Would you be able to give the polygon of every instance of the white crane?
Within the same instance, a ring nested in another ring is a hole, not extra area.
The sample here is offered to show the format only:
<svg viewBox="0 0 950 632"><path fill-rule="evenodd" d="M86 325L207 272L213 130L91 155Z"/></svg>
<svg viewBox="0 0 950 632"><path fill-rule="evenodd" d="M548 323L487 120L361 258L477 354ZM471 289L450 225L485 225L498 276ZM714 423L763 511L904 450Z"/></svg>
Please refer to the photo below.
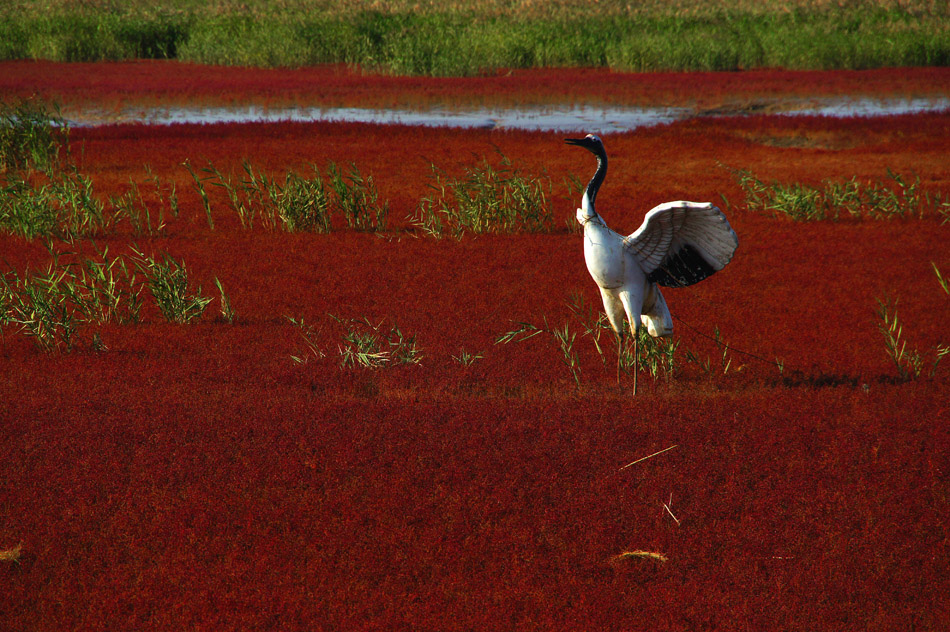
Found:
<svg viewBox="0 0 950 632"><path fill-rule="evenodd" d="M714 204L679 201L658 205L647 213L643 223L637 231L624 237L609 228L595 210L594 201L607 172L607 158L601 138L589 133L582 139L565 139L566 143L582 147L593 153L597 160L597 170L587 186L576 216L584 231L584 253L588 271L599 287L609 322L618 337L618 359L617 380L620 381L620 360L624 338L624 318L628 319L635 343L634 354L638 358L637 333L642 323L653 337L672 336L673 326L670 311L658 286L683 287L699 282L721 269L730 261L738 244L738 238L721 211ZM637 388L637 369L634 365L634 395Z"/></svg>

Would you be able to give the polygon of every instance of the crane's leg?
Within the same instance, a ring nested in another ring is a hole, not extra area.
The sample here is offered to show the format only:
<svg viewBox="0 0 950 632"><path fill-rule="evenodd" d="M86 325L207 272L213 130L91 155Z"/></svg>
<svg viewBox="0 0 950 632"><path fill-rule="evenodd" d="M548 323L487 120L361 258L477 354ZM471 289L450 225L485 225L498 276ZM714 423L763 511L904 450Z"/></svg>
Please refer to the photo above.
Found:
<svg viewBox="0 0 950 632"><path fill-rule="evenodd" d="M625 330L624 326L625 314L625 309L617 294L617 290L612 289L600 288L602 298L606 314L609 322L618 339L617 356L617 382L619 387L621 374L622 356L625 340Z"/></svg>
<svg viewBox="0 0 950 632"><path fill-rule="evenodd" d="M622 357L624 341L624 332L622 328L617 336L618 341L617 354L617 384L619 388L619 384L620 386Z"/></svg>
<svg viewBox="0 0 950 632"><path fill-rule="evenodd" d="M644 284L631 283L619 292L619 298L626 314L634 344L633 373L634 380L633 393L636 396L639 367L639 347L638 340L645 287Z"/></svg>
<svg viewBox="0 0 950 632"><path fill-rule="evenodd" d="M632 335L634 340L634 374L633 395L636 396L637 392L637 381L639 370L639 359L638 340L639 338L638 331L634 331Z"/></svg>

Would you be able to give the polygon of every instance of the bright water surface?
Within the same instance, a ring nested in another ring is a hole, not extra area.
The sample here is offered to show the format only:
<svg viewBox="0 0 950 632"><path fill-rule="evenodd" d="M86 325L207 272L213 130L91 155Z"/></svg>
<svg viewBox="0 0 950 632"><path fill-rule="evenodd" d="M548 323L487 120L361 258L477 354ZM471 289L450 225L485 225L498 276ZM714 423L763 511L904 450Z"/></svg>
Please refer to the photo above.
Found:
<svg viewBox="0 0 950 632"><path fill-rule="evenodd" d="M199 124L296 121L301 122L324 121L498 129L599 133L620 132L698 117L769 114L780 114L792 116L813 115L836 117L862 116L871 117L928 112L950 109L950 97L898 99L863 98L830 98L805 101L781 100L756 102L751 106L710 110L676 107L570 106L536 106L501 108L455 109L388 109L308 107L268 108L257 106L128 108L118 112L86 112L72 118L70 124L78 126L92 126L115 123L143 123L156 125L186 123Z"/></svg>

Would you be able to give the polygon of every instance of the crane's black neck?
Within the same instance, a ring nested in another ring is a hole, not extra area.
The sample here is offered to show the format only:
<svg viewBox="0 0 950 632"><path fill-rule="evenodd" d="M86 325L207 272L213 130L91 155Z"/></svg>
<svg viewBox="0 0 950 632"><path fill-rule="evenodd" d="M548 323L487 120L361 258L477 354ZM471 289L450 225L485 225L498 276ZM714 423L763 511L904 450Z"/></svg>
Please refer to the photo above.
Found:
<svg viewBox="0 0 950 632"><path fill-rule="evenodd" d="M585 191L586 204L584 209L589 217L597 214L594 208L594 204L597 193L604 180L607 170L607 157L602 147L598 147L593 152L597 160L597 168Z"/></svg>

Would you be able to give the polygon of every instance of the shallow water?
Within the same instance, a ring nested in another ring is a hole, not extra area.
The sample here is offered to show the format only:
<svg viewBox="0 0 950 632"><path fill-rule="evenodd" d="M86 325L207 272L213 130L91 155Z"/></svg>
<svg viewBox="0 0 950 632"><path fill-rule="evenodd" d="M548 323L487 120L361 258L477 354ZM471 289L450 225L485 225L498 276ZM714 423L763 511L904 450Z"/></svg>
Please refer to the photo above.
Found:
<svg viewBox="0 0 950 632"><path fill-rule="evenodd" d="M775 114L795 116L810 115L837 117L872 117L929 112L950 109L950 97L882 99L868 97L852 98L845 97L804 100L783 99L771 101L763 100L706 110L684 107L562 106L532 106L497 108L447 109L390 109L305 107L271 108L258 106L184 107L130 107L117 111L85 111L69 117L73 126L94 126L118 123L143 123L153 125L178 124L198 124L293 121L302 122L324 121L520 130L605 133L627 131L691 118Z"/></svg>

